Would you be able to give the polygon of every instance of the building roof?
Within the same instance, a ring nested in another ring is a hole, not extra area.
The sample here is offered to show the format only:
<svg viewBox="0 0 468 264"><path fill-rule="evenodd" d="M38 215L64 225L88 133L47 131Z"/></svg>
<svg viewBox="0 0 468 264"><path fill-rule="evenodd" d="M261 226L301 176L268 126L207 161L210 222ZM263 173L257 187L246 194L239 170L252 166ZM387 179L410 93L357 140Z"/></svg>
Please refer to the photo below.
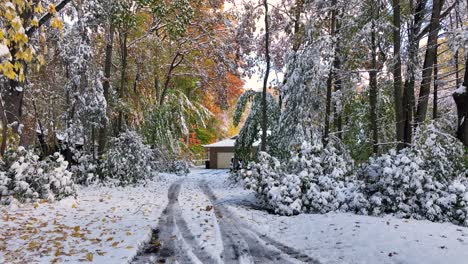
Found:
<svg viewBox="0 0 468 264"><path fill-rule="evenodd" d="M211 144L205 145L202 146L206 148L227 147L234 147L236 142L237 136L234 136L234 137L227 139L222 140ZM253 143L253 147L258 147L260 143L260 141L257 141Z"/></svg>

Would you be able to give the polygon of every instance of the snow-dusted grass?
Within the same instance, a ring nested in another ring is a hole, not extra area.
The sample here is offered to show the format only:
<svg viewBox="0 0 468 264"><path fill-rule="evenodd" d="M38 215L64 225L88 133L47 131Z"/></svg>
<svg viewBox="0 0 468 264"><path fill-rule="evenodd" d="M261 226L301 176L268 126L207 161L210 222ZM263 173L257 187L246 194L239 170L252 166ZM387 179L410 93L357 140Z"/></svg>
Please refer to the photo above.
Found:
<svg viewBox="0 0 468 264"><path fill-rule="evenodd" d="M167 203L167 190L170 183L179 177L170 175L161 175L144 185L121 187L79 187L77 199L70 197L55 203L14 204L0 207L1 216L0 221L0 263L38 263L91 261L97 263L126 263L136 255L139 246L150 238L152 227L156 226L159 216Z"/></svg>
<svg viewBox="0 0 468 264"><path fill-rule="evenodd" d="M442 263L461 264L466 263L468 256L468 228L458 226L448 223L436 223L425 221L399 219L391 216L379 217L364 216L347 213L307 214L292 216L280 216L257 210L245 205L256 202L253 192L244 190L240 187L229 186L226 175L214 171L212 176L205 175L217 197L243 220L254 229L270 236L275 239L304 252L323 263L357 263L361 264L388 263Z"/></svg>

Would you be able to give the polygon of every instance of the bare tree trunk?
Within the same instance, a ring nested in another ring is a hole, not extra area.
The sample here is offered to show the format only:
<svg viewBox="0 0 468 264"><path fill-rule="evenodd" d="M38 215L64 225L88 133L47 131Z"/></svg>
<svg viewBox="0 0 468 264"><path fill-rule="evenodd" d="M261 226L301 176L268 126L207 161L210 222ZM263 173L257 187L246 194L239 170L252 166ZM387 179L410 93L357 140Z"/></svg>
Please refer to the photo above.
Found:
<svg viewBox="0 0 468 264"><path fill-rule="evenodd" d="M261 125L262 129L261 142L261 151L266 151L267 139L267 125L268 121L267 112L267 91L268 81L270 70L270 53L269 55L270 44L269 20L268 5L267 0L264 0L263 2L265 10L265 45L266 69L264 79L262 95L262 120Z"/></svg>
<svg viewBox="0 0 468 264"><path fill-rule="evenodd" d="M128 33L126 32L120 32L119 34L120 44L121 66L120 87L118 95L119 95L119 100L123 101L124 99L127 87L127 73L126 75L128 60L128 50L127 45ZM123 129L124 121L123 114L123 110L119 109L118 113L117 128L117 136Z"/></svg>
<svg viewBox="0 0 468 264"><path fill-rule="evenodd" d="M334 78L334 88L335 92L340 91L342 87L342 83L340 74L341 68L341 63L340 52L341 52L339 35L340 27L340 21L335 15L335 30L334 34L338 39L335 47L334 70L335 71ZM342 109L338 109L337 105L335 102L334 111L334 117L336 133L338 138L341 139L343 134L342 127ZM336 10L336 5L335 8Z"/></svg>
<svg viewBox="0 0 468 264"><path fill-rule="evenodd" d="M3 157L5 153L7 145L8 135L8 123L6 115L5 110L3 99L0 92L0 112L2 124L2 140L0 150L0 155Z"/></svg>
<svg viewBox="0 0 468 264"><path fill-rule="evenodd" d="M427 46L424 63L422 74L422 79L420 88L420 92L418 100L416 119L416 126L425 121L427 112L430 90L431 78L433 71L433 67L436 54L436 49L440 24L440 15L444 0L433 0L433 3L431 19L429 27L429 33Z"/></svg>
<svg viewBox="0 0 468 264"><path fill-rule="evenodd" d="M370 100L370 122L372 134L373 153L377 154L379 152L378 127L378 121L377 98L378 94L377 71L377 53L376 32L374 20L372 21L371 42L371 68L372 68L369 72L370 82L369 80L370 94L369 92Z"/></svg>
<svg viewBox="0 0 468 264"><path fill-rule="evenodd" d="M407 68L408 70L408 78L405 82L404 87L404 97L403 101L404 111L403 118L404 116L404 144L407 146L411 145L412 141L414 124L415 102L415 91L416 69L419 62L418 59L418 52L420 40L417 37L420 30L422 21L425 15L424 11L427 0L417 0L415 9L413 1L410 1L413 17L412 25L410 24L408 40L409 44L408 53L408 57L409 63Z"/></svg>
<svg viewBox="0 0 468 264"><path fill-rule="evenodd" d="M394 97L395 111L396 133L396 139L398 143L397 148L399 150L404 148L404 123L403 100L402 84L401 69L401 55L400 51L401 43L400 28L401 30L400 5L400 0L393 0L392 4L393 6L393 24L394 28L393 32L394 52L393 79L394 77Z"/></svg>
<svg viewBox="0 0 468 264"><path fill-rule="evenodd" d="M184 59L184 57L182 54L178 53L177 52L172 61L168 71L166 75L166 79L164 84L163 89L160 96L159 104L162 106L164 102L166 96L169 89L170 82L172 78L172 76L174 69L176 69ZM179 61L177 63L177 59L180 57Z"/></svg>
<svg viewBox="0 0 468 264"><path fill-rule="evenodd" d="M464 80L462 85L464 86L464 91L457 92L453 94L454 99L457 107L458 118L458 122L457 137L467 148L468 146L468 124L467 126L468 120L468 55L465 59L465 67Z"/></svg>
<svg viewBox="0 0 468 264"><path fill-rule="evenodd" d="M437 50L437 46L436 49L436 55L434 61L434 66L433 73L434 77L433 88L434 88L433 95L433 119L436 119L438 116L438 65Z"/></svg>
<svg viewBox="0 0 468 264"><path fill-rule="evenodd" d="M107 38L106 49L106 53L104 69L104 74L103 93L107 103L109 99L109 94L111 77L112 63L113 45L114 31L114 27L111 21L109 23L109 30ZM107 141L107 129L108 121L103 119L101 126L99 130L98 149L98 155L100 159L105 152ZM106 111L107 113L107 108Z"/></svg>
<svg viewBox="0 0 468 264"><path fill-rule="evenodd" d="M333 63L333 67L330 71L327 81L326 103L325 116L325 121L324 132L322 140L324 145L328 144L330 131L330 127L331 105L332 89L335 70L334 70L336 55ZM336 10L336 0L332 0L332 4L333 8L331 12L331 19L330 28L329 30L333 38L335 36Z"/></svg>

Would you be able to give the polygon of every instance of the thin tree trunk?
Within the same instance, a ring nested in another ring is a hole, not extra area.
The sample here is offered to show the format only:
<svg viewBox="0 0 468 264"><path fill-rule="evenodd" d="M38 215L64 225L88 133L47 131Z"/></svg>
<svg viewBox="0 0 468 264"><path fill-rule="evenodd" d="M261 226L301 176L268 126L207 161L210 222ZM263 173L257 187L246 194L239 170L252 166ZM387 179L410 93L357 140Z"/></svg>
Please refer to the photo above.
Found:
<svg viewBox="0 0 468 264"><path fill-rule="evenodd" d="M325 122L323 139L322 140L324 145L328 144L329 139L330 127L331 105L332 90L333 82L335 71L334 69L336 56L335 56L333 64L333 68L330 71L327 81L326 103L325 116ZM333 38L335 35L336 11L336 0L332 0L332 4L333 8L331 12L331 20L330 27L329 31Z"/></svg>
<svg viewBox="0 0 468 264"><path fill-rule="evenodd" d="M108 103L109 97L110 84L112 65L113 43L114 33L114 25L110 21L108 36L107 35L106 52L104 71L104 75L103 92L105 98ZM105 152L107 141L107 129L108 121L105 119L101 121L101 126L99 130L98 151L98 155L100 159ZM107 113L107 108L106 111Z"/></svg>
<svg viewBox="0 0 468 264"><path fill-rule="evenodd" d="M334 35L337 37L335 49L334 68L335 73L334 76L334 88L335 92L341 91L342 85L340 73L341 69L341 63L340 52L341 52L339 35L340 33L340 21L335 14L335 30ZM339 139L342 139L343 132L342 129L342 109L337 106L335 101L334 112L334 118L335 124L336 134ZM336 10L336 5L335 8Z"/></svg>
<svg viewBox="0 0 468 264"><path fill-rule="evenodd" d="M370 122L372 134L373 153L378 154L379 150L378 131L378 121L377 98L378 94L377 71L377 53L376 32L374 20L372 22L371 40L372 44L371 51L371 68L372 68L369 72L370 82L369 80L370 94L369 92L370 100Z"/></svg>
<svg viewBox="0 0 468 264"><path fill-rule="evenodd" d="M416 126L425 121L427 112L430 90L431 78L433 71L434 62L436 54L436 49L440 24L440 15L444 0L433 0L433 3L431 19L429 27L429 33L427 46L423 68L422 75L422 79L421 83L419 96L418 101L416 119Z"/></svg>
<svg viewBox="0 0 468 264"><path fill-rule="evenodd" d="M396 131L397 149L400 150L404 148L404 127L403 96L402 88L401 65L401 56L400 52L401 42L400 29L401 29L400 6L400 0L393 0L393 24L394 28L393 32L394 52L393 79L394 77L394 95L395 113Z"/></svg>
<svg viewBox="0 0 468 264"><path fill-rule="evenodd" d="M424 11L427 0L417 0L416 7L413 11L413 1L410 2L414 20L413 20L409 30L408 43L409 41L408 56L409 63L408 66L408 78L405 82L404 87L404 96L403 101L404 111L403 115L404 119L404 141L405 146L410 146L412 142L414 122L415 104L415 91L416 69L419 62L418 59L419 40L417 36L420 30L422 21L424 17Z"/></svg>
<svg viewBox="0 0 468 264"><path fill-rule="evenodd" d="M119 36L120 38L121 60L121 72L120 81L119 98L122 102L124 99L125 95L127 87L126 88L127 82L127 74L126 76L128 57L128 53L127 42L128 36L127 32L121 32ZM124 123L123 116L123 110L119 109L118 115L117 128L117 136L121 131L122 133Z"/></svg>
<svg viewBox="0 0 468 264"><path fill-rule="evenodd" d="M464 91L458 90L458 92L454 93L453 96L457 107L458 121L457 137L467 148L468 146L468 116L468 55L465 59L465 67L464 80L462 86L464 87Z"/></svg>
<svg viewBox="0 0 468 264"><path fill-rule="evenodd" d="M434 89L433 94L433 119L436 119L438 115L438 65L437 50L437 46L436 49L436 55L434 61L434 66L433 73L434 77L433 86Z"/></svg>
<svg viewBox="0 0 468 264"><path fill-rule="evenodd" d="M261 126L262 130L261 141L261 151L266 151L267 139L267 125L268 121L267 112L267 91L268 81L270 70L270 56L269 52L270 46L269 40L270 42L269 21L268 4L267 0L264 0L263 2L265 10L265 48L266 66L266 70L264 78L263 88L262 95L262 121Z"/></svg>
<svg viewBox="0 0 468 264"><path fill-rule="evenodd" d="M2 140L0 150L0 155L3 157L5 153L7 145L8 135L8 123L5 111L5 109L2 95L0 94L0 112L2 124Z"/></svg>

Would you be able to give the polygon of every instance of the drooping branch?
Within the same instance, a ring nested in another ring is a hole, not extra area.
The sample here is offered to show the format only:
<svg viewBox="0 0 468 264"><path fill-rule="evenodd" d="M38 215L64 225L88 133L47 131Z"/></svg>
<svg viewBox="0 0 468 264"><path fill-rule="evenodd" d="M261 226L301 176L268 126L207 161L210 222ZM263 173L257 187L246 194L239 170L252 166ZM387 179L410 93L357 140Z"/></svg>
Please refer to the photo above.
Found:
<svg viewBox="0 0 468 264"><path fill-rule="evenodd" d="M39 28L50 20L53 16L53 14L49 12L48 12L45 14L39 19L38 24L37 26L33 26L27 29L26 34L29 37L31 37ZM71 2L71 0L63 0L58 4L57 4L55 8L56 12L60 12L67 4Z"/></svg>

